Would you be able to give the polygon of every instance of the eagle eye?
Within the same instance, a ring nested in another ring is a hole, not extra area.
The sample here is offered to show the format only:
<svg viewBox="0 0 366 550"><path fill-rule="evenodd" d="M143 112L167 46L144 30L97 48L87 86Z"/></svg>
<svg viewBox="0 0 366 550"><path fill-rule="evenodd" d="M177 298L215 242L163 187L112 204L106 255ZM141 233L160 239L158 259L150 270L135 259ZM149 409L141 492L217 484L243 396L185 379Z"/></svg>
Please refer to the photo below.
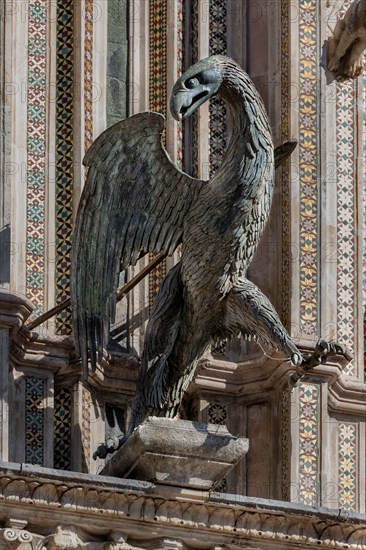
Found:
<svg viewBox="0 0 366 550"><path fill-rule="evenodd" d="M198 79L196 78L191 78L191 79L187 81L186 86L188 89L192 89L196 87L200 84Z"/></svg>

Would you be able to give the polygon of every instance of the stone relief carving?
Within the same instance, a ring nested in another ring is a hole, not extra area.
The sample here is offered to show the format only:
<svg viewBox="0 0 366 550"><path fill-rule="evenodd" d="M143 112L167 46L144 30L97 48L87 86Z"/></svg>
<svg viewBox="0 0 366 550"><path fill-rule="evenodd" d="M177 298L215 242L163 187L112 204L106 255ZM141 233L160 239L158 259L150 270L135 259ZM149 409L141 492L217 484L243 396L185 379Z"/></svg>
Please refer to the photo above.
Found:
<svg viewBox="0 0 366 550"><path fill-rule="evenodd" d="M205 548L212 546L206 542L212 539L212 533L222 538L222 544L233 548L249 538L261 547L261 541L268 546L270 540L275 548L303 544L308 548L341 548L364 550L366 543L366 523L354 523L346 518L325 519L303 514L299 511L295 514L244 508L240 504L230 509L225 503L205 502L193 503L162 498L158 495L152 496L92 489L85 486L69 486L65 484L33 479L13 479L4 475L0 479L0 522L6 522L13 509L27 517L27 522L17 528L13 526L0 529L0 548L26 550L55 550L59 548L98 550L127 550L131 548L168 548L159 538L160 529L177 530L177 537L170 539L170 549L173 540L178 541L176 548L180 548L182 543L188 543L192 534L200 539ZM48 512L48 534L32 533L31 525L32 517L37 517L37 509ZM75 522L83 523L83 529L65 524L55 524L55 519L60 520L69 516L70 511L74 512ZM97 541L92 529L96 522L109 527L108 532ZM157 534L149 540L144 539L144 529ZM132 543L137 530L141 531L141 541ZM14 491L15 487L21 487L22 491L16 495ZM90 532L86 530L89 524Z"/></svg>

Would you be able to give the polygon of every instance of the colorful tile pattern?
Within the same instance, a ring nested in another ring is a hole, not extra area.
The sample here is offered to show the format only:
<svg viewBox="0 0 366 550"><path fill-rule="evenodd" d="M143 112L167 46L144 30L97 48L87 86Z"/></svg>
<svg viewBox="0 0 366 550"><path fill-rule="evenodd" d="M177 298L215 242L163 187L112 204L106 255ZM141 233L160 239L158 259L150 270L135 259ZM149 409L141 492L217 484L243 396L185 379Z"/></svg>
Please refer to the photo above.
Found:
<svg viewBox="0 0 366 550"><path fill-rule="evenodd" d="M149 64L150 68L149 91L149 106L151 111L159 112L165 116L167 115L167 68L166 64L167 54L167 0L149 0L150 4L150 39L149 51L150 55ZM164 259L149 275L149 307L151 309L159 290L160 285L166 274L166 262ZM150 261L154 256L150 254Z"/></svg>
<svg viewBox="0 0 366 550"><path fill-rule="evenodd" d="M208 412L208 423L211 424L222 425L226 425L227 414L226 407L225 405L218 403L212 403L209 405Z"/></svg>
<svg viewBox="0 0 366 550"><path fill-rule="evenodd" d="M68 298L70 294L70 267L71 241L73 217L73 99L74 93L73 76L73 0L58 0L57 5L57 30L56 45L57 49L56 84L56 200L55 208L56 226L56 256L55 276L56 304ZM56 316L56 333L64 335L71 333L71 307Z"/></svg>
<svg viewBox="0 0 366 550"><path fill-rule="evenodd" d="M54 404L54 468L62 470L71 470L71 424L72 396L70 388L62 388L55 393Z"/></svg>
<svg viewBox="0 0 366 550"><path fill-rule="evenodd" d="M320 408L320 395L319 386L314 384L301 383L299 386L299 477L298 500L304 504L317 506L319 503L319 446L320 424L319 414Z"/></svg>
<svg viewBox="0 0 366 550"><path fill-rule="evenodd" d="M82 450L83 454L82 459L82 470L84 473L88 473L90 468L90 457L91 451L90 447L91 439L90 425L91 417L91 394L86 388L82 388L82 425L81 429L82 433Z"/></svg>
<svg viewBox="0 0 366 550"><path fill-rule="evenodd" d="M317 130L319 126L318 98L319 66L318 4L312 0L299 0L299 147L300 210L300 233L299 237L300 245L299 255L300 271L300 334L304 337L318 338L318 280L319 250L318 227L318 134Z"/></svg>
<svg viewBox="0 0 366 550"><path fill-rule="evenodd" d="M290 297L291 289L290 274L291 270L290 261L290 218L290 184L289 163L286 162L282 167L280 176L280 180L276 184L282 186L282 313L281 318L286 328L289 328L290 322L289 314L290 310ZM289 62L290 56L289 33L289 4L288 0L282 0L281 3L281 137L283 142L290 137L289 108L290 110L289 85L290 77Z"/></svg>
<svg viewBox="0 0 366 550"><path fill-rule="evenodd" d="M338 477L339 479L338 488L339 508L349 511L356 511L357 501L357 425L350 423L339 423L338 430L339 463L338 470Z"/></svg>
<svg viewBox="0 0 366 550"><path fill-rule="evenodd" d="M26 232L27 236L26 257L26 296L35 306L33 317L37 316L43 312L45 299L45 203L46 181L46 155L47 91L47 0L29 0L28 7L28 66L27 99L27 209Z"/></svg>
<svg viewBox="0 0 366 550"><path fill-rule="evenodd" d="M210 101L209 109L210 121L209 125L210 129L210 139L209 143L210 149L210 153L209 157L210 163L210 177L215 174L219 167L226 149L227 141L226 133L227 129L227 125L226 121L227 111L225 103L220 98L215 98ZM210 0L209 9L210 24L209 43L209 47L210 55L227 54L227 0Z"/></svg>
<svg viewBox="0 0 366 550"><path fill-rule="evenodd" d="M85 150L86 152L93 142L93 38L94 4L94 0L85 0L84 12L85 14L85 30L84 53L84 102L85 124Z"/></svg>
<svg viewBox="0 0 366 550"><path fill-rule="evenodd" d="M25 462L42 466L44 465L44 400L46 393L46 384L45 380L30 376L26 376L25 379Z"/></svg>

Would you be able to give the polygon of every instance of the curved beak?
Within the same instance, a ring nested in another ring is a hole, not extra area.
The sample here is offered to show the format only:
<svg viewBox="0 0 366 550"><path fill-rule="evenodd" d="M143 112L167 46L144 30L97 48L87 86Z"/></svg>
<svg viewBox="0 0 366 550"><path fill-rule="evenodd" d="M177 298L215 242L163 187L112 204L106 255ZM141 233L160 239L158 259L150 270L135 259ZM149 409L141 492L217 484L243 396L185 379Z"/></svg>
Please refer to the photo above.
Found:
<svg viewBox="0 0 366 550"><path fill-rule="evenodd" d="M192 90L184 88L173 89L170 104L171 113L175 120L179 121L188 117L201 105L207 100L210 94L210 90L202 86L200 86Z"/></svg>

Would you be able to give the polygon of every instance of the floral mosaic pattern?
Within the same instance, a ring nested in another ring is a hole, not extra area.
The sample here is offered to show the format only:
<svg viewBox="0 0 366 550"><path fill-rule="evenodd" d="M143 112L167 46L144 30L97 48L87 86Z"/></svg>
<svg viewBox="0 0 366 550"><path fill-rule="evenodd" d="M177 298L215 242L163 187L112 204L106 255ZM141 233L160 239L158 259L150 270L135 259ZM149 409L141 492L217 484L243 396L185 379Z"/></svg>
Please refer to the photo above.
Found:
<svg viewBox="0 0 366 550"><path fill-rule="evenodd" d="M54 415L54 468L62 470L71 470L71 411L72 401L71 390L68 388L62 388L55 394Z"/></svg>
<svg viewBox="0 0 366 550"><path fill-rule="evenodd" d="M43 313L45 297L45 202L46 180L46 118L47 96L46 92L47 82L47 0L29 0L28 9L28 64L27 109L27 224L26 269L26 295L35 307L33 318Z"/></svg>
<svg viewBox="0 0 366 550"><path fill-rule="evenodd" d="M44 409L45 387L45 380L27 376L25 379L25 462L43 466L44 464Z"/></svg>
<svg viewBox="0 0 366 550"><path fill-rule="evenodd" d="M210 163L210 178L217 171L221 163L222 158L225 151L227 142L226 133L226 119L227 111L225 103L220 98L213 98L210 102L209 108L210 124L210 139L209 143L210 151L209 159ZM209 45L210 55L227 54L227 4L226 0L210 0L209 9L210 22Z"/></svg>
<svg viewBox="0 0 366 550"><path fill-rule="evenodd" d="M357 449L357 425L349 423L339 423L338 430L339 462L338 472L339 482L338 491L339 507L348 511L356 511L357 487L357 468L356 470L357 459L356 455Z"/></svg>
<svg viewBox="0 0 366 550"><path fill-rule="evenodd" d="M320 398L319 385L303 383L299 385L299 479L298 500L303 503L309 505L318 505L319 501L319 435L320 425L319 420Z"/></svg>
<svg viewBox="0 0 366 550"><path fill-rule="evenodd" d="M318 137L317 132L319 116L318 109L318 84L319 80L318 67L318 4L312 0L299 0L299 14L300 18L299 27L299 168L300 190L300 248L299 252L300 272L300 332L303 337L310 336L318 335L318 259L319 254L318 245Z"/></svg>
<svg viewBox="0 0 366 550"><path fill-rule="evenodd" d="M56 304L68 298L70 293L70 269L71 241L73 218L73 99L74 93L73 76L73 0L59 0L57 4L57 46L56 87L56 201L55 207L56 227L56 267L55 272ZM56 318L56 333L65 335L71 333L71 307L60 313Z"/></svg>

